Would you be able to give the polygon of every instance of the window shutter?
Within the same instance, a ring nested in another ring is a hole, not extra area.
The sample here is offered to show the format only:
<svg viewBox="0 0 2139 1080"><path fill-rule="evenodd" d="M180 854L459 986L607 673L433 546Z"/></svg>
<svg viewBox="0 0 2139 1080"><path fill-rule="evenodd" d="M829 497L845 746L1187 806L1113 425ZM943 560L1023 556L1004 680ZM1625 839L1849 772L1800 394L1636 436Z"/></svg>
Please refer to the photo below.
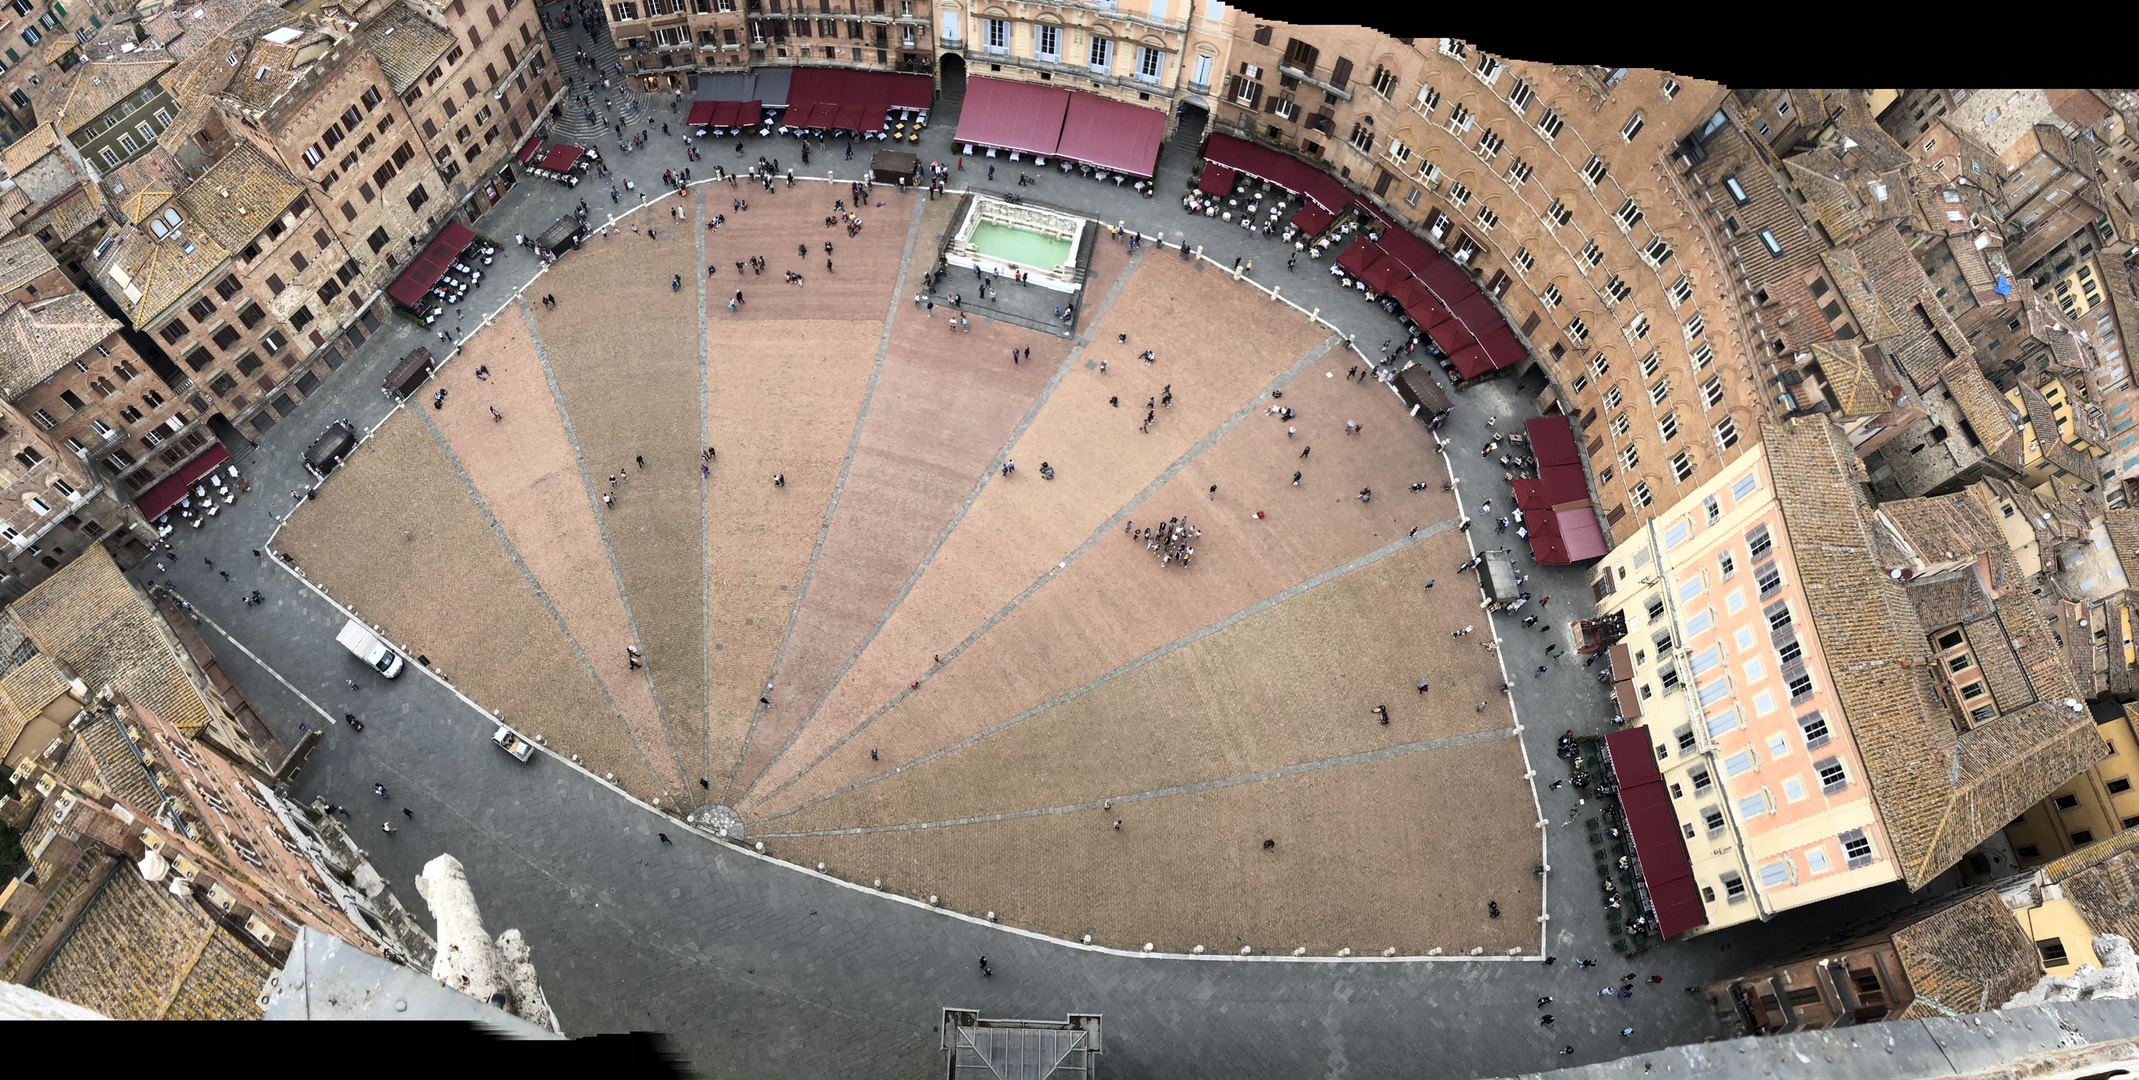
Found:
<svg viewBox="0 0 2139 1080"><path fill-rule="evenodd" d="M1263 98L1263 92L1258 82L1249 85L1250 98L1247 104L1248 108L1252 110L1257 108L1260 104Z"/></svg>
<svg viewBox="0 0 2139 1080"><path fill-rule="evenodd" d="M1353 69L1353 62L1347 58L1339 57L1334 62L1330 77L1331 84L1340 90L1344 89Z"/></svg>

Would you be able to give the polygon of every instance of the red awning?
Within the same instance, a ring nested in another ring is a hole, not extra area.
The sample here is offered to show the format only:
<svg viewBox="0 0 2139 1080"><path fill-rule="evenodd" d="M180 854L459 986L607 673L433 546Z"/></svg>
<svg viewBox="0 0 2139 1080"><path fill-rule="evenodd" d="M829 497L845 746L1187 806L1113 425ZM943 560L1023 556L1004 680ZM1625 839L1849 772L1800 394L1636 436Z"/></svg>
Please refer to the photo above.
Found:
<svg viewBox="0 0 2139 1080"><path fill-rule="evenodd" d="M1442 303L1452 309L1463 300L1476 293L1478 287L1459 266L1446 259L1434 259L1423 267L1414 268L1415 272L1431 291L1435 293Z"/></svg>
<svg viewBox="0 0 2139 1080"><path fill-rule="evenodd" d="M1556 513L1550 508L1526 512L1524 525L1533 560L1542 565L1565 565L1569 563L1564 541L1560 534Z"/></svg>
<svg viewBox="0 0 2139 1080"><path fill-rule="evenodd" d="M1368 289L1377 297L1386 293L1400 280L1411 280L1408 274L1401 265L1384 258L1355 275L1367 285Z"/></svg>
<svg viewBox="0 0 2139 1080"><path fill-rule="evenodd" d="M1615 731L1604 738L1642 878L1655 910L1660 938L1668 938L1708 922L1693 877L1691 863L1683 845L1679 825L1649 744L1650 734L1644 726Z"/></svg>
<svg viewBox="0 0 2139 1080"><path fill-rule="evenodd" d="M883 113L879 111L875 113L873 121L869 118L870 110L868 106L860 104L841 105L834 125L841 130L861 132L880 130L883 126Z"/></svg>
<svg viewBox="0 0 2139 1080"><path fill-rule="evenodd" d="M1114 101L1084 92L1072 92L1068 101L1056 153L1065 158L1136 177L1153 177L1167 119L1165 112Z"/></svg>
<svg viewBox="0 0 2139 1080"><path fill-rule="evenodd" d="M1580 456L1570 420L1564 415L1530 419L1524 424L1533 455L1541 466L1580 464Z"/></svg>
<svg viewBox="0 0 2139 1080"><path fill-rule="evenodd" d="M1418 274L1427 266L1442 259L1441 255L1423 240L1399 228L1390 228L1383 233L1380 246L1414 274Z"/></svg>
<svg viewBox="0 0 2139 1080"><path fill-rule="evenodd" d="M1449 361L1456 369L1460 377L1465 380L1473 379L1493 371L1490 361L1481 347L1474 343L1449 354Z"/></svg>
<svg viewBox="0 0 2139 1080"><path fill-rule="evenodd" d="M1422 330L1450 318L1448 311L1417 278L1411 277L1398 282L1392 287L1391 294L1402 307L1415 326Z"/></svg>
<svg viewBox="0 0 2139 1080"><path fill-rule="evenodd" d="M475 234L466 226L455 220L451 220L397 279L388 290L389 297L406 307L417 308L426 293L438 280L452 263L475 239Z"/></svg>
<svg viewBox="0 0 2139 1080"><path fill-rule="evenodd" d="M1211 134L1204 145L1204 157L1312 199L1324 209L1334 213L1351 204L1353 198L1343 185L1311 164L1269 148L1224 134Z"/></svg>
<svg viewBox="0 0 2139 1080"><path fill-rule="evenodd" d="M1451 305L1451 314L1463 321L1474 337L1481 339L1492 330L1505 327L1505 322L1487 294L1475 290L1467 296Z"/></svg>
<svg viewBox="0 0 2139 1080"><path fill-rule="evenodd" d="M1228 167L1214 163L1207 163L1197 184L1197 189L1207 194L1223 197L1230 193L1238 174Z"/></svg>
<svg viewBox="0 0 2139 1080"><path fill-rule="evenodd" d="M693 104L687 116L687 124L694 126L706 126L712 124L721 106L728 103L708 101L700 101Z"/></svg>
<svg viewBox="0 0 2139 1080"><path fill-rule="evenodd" d="M1452 359L1461 351L1473 345L1476 339L1458 320L1452 316L1427 329L1427 335L1437 348L1446 356Z"/></svg>
<svg viewBox="0 0 2139 1080"><path fill-rule="evenodd" d="M1550 501L1544 494L1541 482L1535 479L1519 478L1511 482L1514 492L1517 507L1528 513L1541 510L1550 510Z"/></svg>
<svg viewBox="0 0 2139 1080"><path fill-rule="evenodd" d="M230 460L229 452L217 441L170 476L150 488L138 498L137 504L146 518L153 519L162 515L187 495L190 487L213 470Z"/></svg>
<svg viewBox="0 0 2139 1080"><path fill-rule="evenodd" d="M1312 203L1307 203L1290 219L1290 223L1301 230L1307 237L1320 236L1331 224L1336 216L1332 212Z"/></svg>
<svg viewBox="0 0 2139 1080"><path fill-rule="evenodd" d="M542 141L539 136L531 136L519 149L516 154L516 158L523 166L532 160L540 148Z"/></svg>
<svg viewBox="0 0 2139 1080"><path fill-rule="evenodd" d="M565 172L585 153L583 149L575 145L561 144L550 148L542 163L541 168L554 172Z"/></svg>
<svg viewBox="0 0 2139 1080"><path fill-rule="evenodd" d="M726 126L752 126L760 123L763 117L763 107L761 101L754 100L738 103L735 115L722 121Z"/></svg>
<svg viewBox="0 0 2139 1080"><path fill-rule="evenodd" d="M1587 506L1589 502L1589 494L1583 472L1579 465L1540 465L1540 478L1544 492L1551 505L1556 508Z"/></svg>
<svg viewBox="0 0 2139 1080"><path fill-rule="evenodd" d="M1000 148L1042 155L1056 155L1071 94L1065 89L984 77L969 78L955 139L958 143Z"/></svg>
<svg viewBox="0 0 2139 1080"><path fill-rule="evenodd" d="M1556 510L1561 535L1570 562L1604 557L1608 550L1608 544L1597 522L1592 504L1585 503L1581 509Z"/></svg>
<svg viewBox="0 0 2139 1080"><path fill-rule="evenodd" d="M1492 359L1495 369L1505 369L1513 366L1527 357L1527 351L1513 331L1503 324L1480 335L1480 342Z"/></svg>
<svg viewBox="0 0 2139 1080"><path fill-rule="evenodd" d="M1371 242L1362 240L1347 247L1338 257L1336 261L1337 265L1356 276L1383 261L1385 254L1380 248Z"/></svg>

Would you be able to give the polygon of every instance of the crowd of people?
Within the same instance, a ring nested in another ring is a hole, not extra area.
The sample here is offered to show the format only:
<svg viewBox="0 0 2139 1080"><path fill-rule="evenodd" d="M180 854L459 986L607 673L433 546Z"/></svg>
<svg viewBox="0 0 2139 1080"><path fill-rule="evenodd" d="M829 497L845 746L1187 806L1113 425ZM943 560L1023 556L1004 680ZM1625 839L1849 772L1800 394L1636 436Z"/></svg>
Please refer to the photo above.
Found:
<svg viewBox="0 0 2139 1080"><path fill-rule="evenodd" d="M1136 529L1133 520L1124 522L1124 532L1134 540L1141 540L1162 566L1177 564L1186 567L1194 554L1193 542L1201 536L1200 529L1190 524L1185 515L1170 518L1160 525Z"/></svg>

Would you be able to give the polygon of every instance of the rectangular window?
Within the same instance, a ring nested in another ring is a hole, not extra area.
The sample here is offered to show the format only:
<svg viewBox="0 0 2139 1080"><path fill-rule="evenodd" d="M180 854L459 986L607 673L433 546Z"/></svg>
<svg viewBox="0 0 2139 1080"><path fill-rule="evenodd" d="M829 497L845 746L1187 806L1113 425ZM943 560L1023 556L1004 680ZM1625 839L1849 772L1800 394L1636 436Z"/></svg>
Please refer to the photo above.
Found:
<svg viewBox="0 0 2139 1080"><path fill-rule="evenodd" d="M1549 227L1555 228L1567 225L1571 219L1572 215L1571 209L1567 208L1562 199L1554 198L1544 213L1543 218Z"/></svg>
<svg viewBox="0 0 2139 1080"><path fill-rule="evenodd" d="M1726 758L1724 762L1724 769L1726 776L1737 776L1753 769L1755 762L1754 756L1751 750L1743 750Z"/></svg>
<svg viewBox="0 0 2139 1080"><path fill-rule="evenodd" d="M1838 758L1828 757L1815 762L1815 769L1819 777L1824 794L1832 794L1842 790L1848 785L1846 773Z"/></svg>
<svg viewBox="0 0 2139 1080"><path fill-rule="evenodd" d="M1564 119L1551 109L1546 109L1540 116L1536 125L1536 129L1548 142L1556 139L1566 125Z"/></svg>
<svg viewBox="0 0 2139 1080"><path fill-rule="evenodd" d="M1645 481L1636 483L1632 491L1632 496L1637 503L1645 508L1653 503L1653 495Z"/></svg>
<svg viewBox="0 0 2139 1080"><path fill-rule="evenodd" d="M1693 675L1698 676L1715 667L1721 662L1721 652L1719 646L1712 646L1693 657L1691 665ZM1688 582L1681 590L1681 603L1699 595L1702 579L1697 576L1694 580Z"/></svg>
<svg viewBox="0 0 2139 1080"><path fill-rule="evenodd" d="M1855 829L1844 833L1839 836L1848 868L1854 870L1870 864L1873 860L1872 845L1862 829Z"/></svg>
<svg viewBox="0 0 2139 1080"><path fill-rule="evenodd" d="M1789 864L1785 861L1780 861L1763 866L1759 872L1759 879L1764 887L1776 887L1787 883L1791 875Z"/></svg>
<svg viewBox="0 0 2139 1080"><path fill-rule="evenodd" d="M1771 256L1779 258L1783 255L1783 248L1770 229L1762 229L1759 233L1760 240L1765 248L1770 252Z"/></svg>
<svg viewBox="0 0 2139 1080"><path fill-rule="evenodd" d="M1663 542L1666 550L1672 549L1690 537L1691 529L1690 522L1682 520L1675 523L1666 530Z"/></svg>
<svg viewBox="0 0 2139 1080"><path fill-rule="evenodd" d="M1762 524L1747 532L1746 537L1751 556L1757 560L1766 554L1772 547L1772 538L1767 525Z"/></svg>
<svg viewBox="0 0 2139 1080"><path fill-rule="evenodd" d="M1741 819L1762 816L1772 811L1772 805L1769 793L1763 789L1739 800L1737 805Z"/></svg>
<svg viewBox="0 0 2139 1080"><path fill-rule="evenodd" d="M1593 188L1604 181L1608 174L1608 169L1606 164L1600 156L1592 155L1580 171L1580 176L1587 185Z"/></svg>
<svg viewBox="0 0 2139 1080"><path fill-rule="evenodd" d="M1681 482L1688 480L1693 476L1695 468L1687 452L1682 451L1672 456L1670 461L1675 478Z"/></svg>

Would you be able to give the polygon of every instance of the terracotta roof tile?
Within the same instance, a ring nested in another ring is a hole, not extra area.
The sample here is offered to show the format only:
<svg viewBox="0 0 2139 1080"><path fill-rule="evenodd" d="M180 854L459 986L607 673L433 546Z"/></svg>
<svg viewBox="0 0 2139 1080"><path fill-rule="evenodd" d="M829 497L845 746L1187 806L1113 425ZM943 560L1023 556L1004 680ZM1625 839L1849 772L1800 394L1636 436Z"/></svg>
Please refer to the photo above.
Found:
<svg viewBox="0 0 2139 1080"><path fill-rule="evenodd" d="M75 69L65 90L60 94L53 114L63 133L71 136L128 96L152 82L173 63L172 57L159 51L152 55L140 57L129 54L117 60L93 60L84 63Z"/></svg>
<svg viewBox="0 0 2139 1080"><path fill-rule="evenodd" d="M0 394L13 401L121 329L120 323L106 315L86 294L75 292L36 305L16 304L0 312Z"/></svg>
<svg viewBox="0 0 2139 1080"><path fill-rule="evenodd" d="M1988 889L1894 933L1892 941L1915 996L1933 1001L1956 1013L1973 1013L1996 1008L2036 983L2041 975L2037 951L1997 891Z"/></svg>
<svg viewBox="0 0 2139 1080"><path fill-rule="evenodd" d="M28 235L0 241L0 291L16 289L56 270L57 263L39 241Z"/></svg>
<svg viewBox="0 0 2139 1080"><path fill-rule="evenodd" d="M456 43L451 33L433 25L407 3L395 3L363 27L363 35L387 75L394 94L398 96L424 76Z"/></svg>
<svg viewBox="0 0 2139 1080"><path fill-rule="evenodd" d="M1957 734L1953 712L1938 694L1925 629L1904 585L1888 576L1875 562L1877 546L1871 511L1856 474L1861 465L1843 435L1822 417L1763 427L1783 516L1834 692L1859 748L1888 842L1909 888L1919 888L2104 753L2087 715L2039 703Z"/></svg>
<svg viewBox="0 0 2139 1080"><path fill-rule="evenodd" d="M189 226L189 235L206 235L226 250L241 251L304 192L304 185L250 143L242 141L172 200Z"/></svg>
<svg viewBox="0 0 2139 1080"><path fill-rule="evenodd" d="M108 683L191 735L210 718L210 710L178 664L158 620L102 547L93 545L78 558L15 602L12 609L37 647L74 671L94 690Z"/></svg>

